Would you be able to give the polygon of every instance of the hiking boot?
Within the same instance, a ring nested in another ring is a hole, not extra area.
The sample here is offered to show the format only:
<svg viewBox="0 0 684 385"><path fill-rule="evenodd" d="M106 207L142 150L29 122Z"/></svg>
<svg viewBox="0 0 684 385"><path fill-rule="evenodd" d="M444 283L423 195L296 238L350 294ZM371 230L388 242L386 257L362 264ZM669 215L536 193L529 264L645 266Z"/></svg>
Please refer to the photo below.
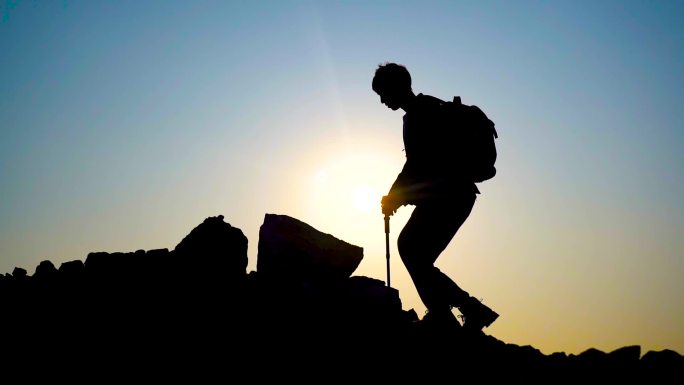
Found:
<svg viewBox="0 0 684 385"><path fill-rule="evenodd" d="M480 331L484 328L490 326L499 316L499 315L480 301L473 297L469 297L465 302L458 307L462 315L464 329L474 331Z"/></svg>

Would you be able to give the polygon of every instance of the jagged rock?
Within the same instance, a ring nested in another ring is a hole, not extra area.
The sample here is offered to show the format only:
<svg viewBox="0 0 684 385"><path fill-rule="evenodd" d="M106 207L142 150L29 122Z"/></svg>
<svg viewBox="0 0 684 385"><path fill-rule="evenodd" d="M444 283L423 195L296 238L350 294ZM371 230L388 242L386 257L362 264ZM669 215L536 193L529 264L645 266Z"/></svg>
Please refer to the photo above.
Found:
<svg viewBox="0 0 684 385"><path fill-rule="evenodd" d="M640 362L642 371L645 375L643 379L652 383L656 381L662 381L662 383L681 383L684 378L684 356L675 351L669 349L665 349L660 351L649 351L641 358Z"/></svg>
<svg viewBox="0 0 684 385"><path fill-rule="evenodd" d="M80 260L73 260L61 264L58 270L58 275L62 288L66 291L70 291L72 296L77 298L67 298L71 295L65 293L64 295L68 297L63 299L67 303L74 303L79 296L76 294L85 289L84 283L86 279L84 263ZM87 293L82 293L81 296L85 296L93 294L91 291Z"/></svg>
<svg viewBox="0 0 684 385"><path fill-rule="evenodd" d="M206 218L203 222L191 231L174 249L174 253L185 259L182 263L196 266L205 274L237 277L246 276L248 240L241 230L223 221L223 215L218 216Z"/></svg>
<svg viewBox="0 0 684 385"><path fill-rule="evenodd" d="M532 362L539 359L543 357L544 355L540 350L530 345L524 345L519 347L517 353L520 359L523 359Z"/></svg>
<svg viewBox="0 0 684 385"><path fill-rule="evenodd" d="M386 286L384 282L380 280L363 276L353 276L347 281L345 297L350 303L379 312L384 312L393 313L393 315L399 314L402 310L402 305L398 290L394 288Z"/></svg>
<svg viewBox="0 0 684 385"><path fill-rule="evenodd" d="M72 362L115 362L111 370L139 376L139 366L121 364L120 352L124 350L131 362L147 362L150 357L178 363L195 373L199 370L215 375L225 375L225 361L244 369L249 361L257 364L256 370L266 367L283 367L297 380L320 377L311 368L338 375L363 373L366 379L382 378L386 382L420 378L423 382L442 381L446 376L473 377L484 383L666 383L683 383L684 356L671 350L649 351L639 360L640 346L627 346L608 353L591 348L577 356L560 352L545 356L535 347L508 344L484 333L471 333L413 322L419 319L414 310L402 311L398 292L377 279L360 276L349 277L362 259L362 248L348 244L292 218L268 214L262 226L259 247L259 273L252 272L238 285L222 286L227 271L245 275L247 241L240 231L223 222L223 216L209 218L194 230L171 252L167 249L121 253L90 253L84 263L79 260L62 263L56 275L52 261L42 261L31 278L24 269L16 267L12 274L0 275L1 327L8 332L2 342L4 352L29 352L31 365L42 367L43 362L67 359L62 367L79 370ZM216 356L217 349L206 349L207 342L220 349L227 356ZM9 354L24 361L27 354ZM75 354L62 355L65 346ZM285 281L281 278L305 278L297 281ZM221 275L206 277L217 270ZM204 285L207 281L220 284Z"/></svg>
<svg viewBox="0 0 684 385"><path fill-rule="evenodd" d="M564 352L555 352L547 356L547 365L550 370L558 372L558 373L567 369L569 365L568 355Z"/></svg>
<svg viewBox="0 0 684 385"><path fill-rule="evenodd" d="M105 252L92 252L87 255L84 265L86 272L90 274L101 274L106 273L108 268L109 262L111 258L110 254Z"/></svg>
<svg viewBox="0 0 684 385"><path fill-rule="evenodd" d="M551 354L548 357L554 360L563 361L561 360L566 360L568 356L567 355L565 352L555 352Z"/></svg>
<svg viewBox="0 0 684 385"><path fill-rule="evenodd" d="M91 252L88 255L84 264L85 272L88 280L98 287L113 291L118 289L123 286L129 286L132 274L134 270L133 253L129 253L115 252L111 253L103 252Z"/></svg>
<svg viewBox="0 0 684 385"><path fill-rule="evenodd" d="M26 278L27 276L27 270L24 269L19 267L15 267L12 273L12 276L15 278Z"/></svg>
<svg viewBox="0 0 684 385"><path fill-rule="evenodd" d="M379 326L384 327L390 327L406 321L406 316L402 309L402 303L397 289L386 286L383 281L363 276L355 276L343 281L335 306L343 309L345 314L340 316L340 320L345 320L347 327L354 327L361 333L370 332Z"/></svg>
<svg viewBox="0 0 684 385"><path fill-rule="evenodd" d="M44 279L48 279L55 276L57 272L56 268L52 262L48 260L45 260L40 262L40 263L36 268L35 272L33 276L35 278Z"/></svg>
<svg viewBox="0 0 684 385"><path fill-rule="evenodd" d="M57 271L65 277L72 277L77 276L83 273L84 269L84 263L80 260L72 260L74 261L63 262Z"/></svg>
<svg viewBox="0 0 684 385"><path fill-rule="evenodd" d="M653 362L659 362L665 364L675 364L684 365L684 356L672 350L668 349L664 349L660 351L649 351L643 356L641 360L648 363Z"/></svg>
<svg viewBox="0 0 684 385"><path fill-rule="evenodd" d="M633 365L637 364L641 356L641 347L638 345L631 346L627 346L619 348L607 354L610 359L614 364L621 365Z"/></svg>
<svg viewBox="0 0 684 385"><path fill-rule="evenodd" d="M145 255L148 259L157 260L161 260L169 255L169 251L166 247L162 249L158 249L148 250Z"/></svg>
<svg viewBox="0 0 684 385"><path fill-rule="evenodd" d="M607 357L607 353L604 352L595 348L589 348L577 356L578 359L583 360L594 362L597 362L602 361Z"/></svg>
<svg viewBox="0 0 684 385"><path fill-rule="evenodd" d="M303 222L285 215L266 214L264 221L260 228L258 248L257 271L266 275L297 280L320 280L349 278L363 258L363 249L322 232Z"/></svg>

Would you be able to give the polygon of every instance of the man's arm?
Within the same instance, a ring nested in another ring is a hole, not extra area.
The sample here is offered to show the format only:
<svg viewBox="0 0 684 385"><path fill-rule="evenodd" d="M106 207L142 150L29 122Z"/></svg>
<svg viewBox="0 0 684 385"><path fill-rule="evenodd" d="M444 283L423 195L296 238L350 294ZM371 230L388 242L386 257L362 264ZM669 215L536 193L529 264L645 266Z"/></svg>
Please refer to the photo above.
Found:
<svg viewBox="0 0 684 385"><path fill-rule="evenodd" d="M401 172L398 175L391 187L387 195L383 196L381 203L383 214L388 215L394 214L398 208L406 204L407 204L406 195L406 188L408 185L408 160L404 165Z"/></svg>

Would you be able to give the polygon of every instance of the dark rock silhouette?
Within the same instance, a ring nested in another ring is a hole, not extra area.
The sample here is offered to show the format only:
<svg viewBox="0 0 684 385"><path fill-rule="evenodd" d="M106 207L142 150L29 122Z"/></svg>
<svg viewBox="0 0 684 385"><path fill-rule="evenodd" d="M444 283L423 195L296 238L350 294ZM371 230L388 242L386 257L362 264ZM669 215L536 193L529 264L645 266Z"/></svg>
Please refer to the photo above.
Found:
<svg viewBox="0 0 684 385"><path fill-rule="evenodd" d="M84 265L83 261L79 260L73 260L75 261L70 261L62 263L57 271L66 278L71 277L75 277L79 276L83 273Z"/></svg>
<svg viewBox="0 0 684 385"><path fill-rule="evenodd" d="M290 279L323 280L348 278L358 266L363 257L363 249L359 247L340 240L329 234L323 233L303 222L285 215L266 214L259 233L257 272L272 276L284 276Z"/></svg>
<svg viewBox="0 0 684 385"><path fill-rule="evenodd" d="M291 380L320 383L332 380L423 381L476 377L478 382L505 381L516 383L609 382L679 383L684 372L684 357L671 350L641 354L640 346L627 346L608 353L592 348L576 356L558 352L547 356L534 347L508 344L484 333L469 333L457 328L442 329L418 323L415 310L404 310L397 290L386 286L383 281L363 276L349 276L361 260L361 249L332 238L317 244L319 233L294 219L276 215L265 219L268 247L281 246L280 252L269 250L276 263L266 259L266 274L260 271L244 272L247 241L241 231L224 222L222 216L208 218L194 230L172 251L165 249L90 253L85 260L65 261L57 270L50 260L41 262L31 277L24 268L15 268L12 274L0 275L0 330L3 334L0 350L8 357L2 364L18 373L20 367L41 368L43 373L67 374L69 378L91 371L97 375L152 376L157 380L177 380L178 373L191 374L193 379L231 379L235 372L249 373L250 380ZM272 220L284 220L289 224L270 233ZM307 253L290 258L284 251L316 253L314 264ZM60 364L58 370L46 371L46 364ZM293 265L308 271L305 275L292 270ZM284 228L294 229L290 238Z"/></svg>
<svg viewBox="0 0 684 385"><path fill-rule="evenodd" d="M191 263L200 271L208 266L213 266L209 273L232 277L245 276L248 262L247 252L248 240L240 230L223 221L223 215L205 219L203 223L192 230L175 248L174 252L182 258L187 259L186 263Z"/></svg>
<svg viewBox="0 0 684 385"><path fill-rule="evenodd" d="M33 276L36 278L49 279L55 276L57 270L53 263L49 260L45 260L40 263L36 268L35 272Z"/></svg>
<svg viewBox="0 0 684 385"><path fill-rule="evenodd" d="M18 279L25 278L27 275L27 270L19 267L15 267L12 273L12 275L13 277Z"/></svg>

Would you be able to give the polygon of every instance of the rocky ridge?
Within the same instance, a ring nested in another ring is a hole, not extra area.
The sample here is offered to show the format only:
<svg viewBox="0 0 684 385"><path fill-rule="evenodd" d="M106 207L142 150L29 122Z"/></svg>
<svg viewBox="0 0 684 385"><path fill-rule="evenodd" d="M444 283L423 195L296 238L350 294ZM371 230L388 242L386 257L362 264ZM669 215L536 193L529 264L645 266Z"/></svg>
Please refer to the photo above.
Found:
<svg viewBox="0 0 684 385"><path fill-rule="evenodd" d="M441 330L418 323L414 310L403 310L399 293L379 280L352 274L363 258L363 249L317 230L302 221L284 215L266 214L259 234L257 271L246 272L248 240L240 230L225 222L223 216L209 217L194 229L173 249L141 250L133 252L92 252L84 261L76 260L62 263L58 269L49 259L40 263L32 275L19 266L10 274L0 275L0 293L5 351L13 351L16 362L56 362L68 351L87 366L104 370L159 369L155 364L136 366L154 356L153 361L215 375L230 369L257 368L253 375L269 379L272 374L302 380L333 376L343 378L363 372L370 379L440 378L457 373L489 380L512 380L528 383L545 383L563 381L623 380L656 383L681 380L684 373L684 357L672 350L642 352L640 346L627 346L608 353L591 348L577 356L560 352L546 355L533 347L508 344L484 333L474 335L457 329ZM262 368L280 368L274 372Z"/></svg>

